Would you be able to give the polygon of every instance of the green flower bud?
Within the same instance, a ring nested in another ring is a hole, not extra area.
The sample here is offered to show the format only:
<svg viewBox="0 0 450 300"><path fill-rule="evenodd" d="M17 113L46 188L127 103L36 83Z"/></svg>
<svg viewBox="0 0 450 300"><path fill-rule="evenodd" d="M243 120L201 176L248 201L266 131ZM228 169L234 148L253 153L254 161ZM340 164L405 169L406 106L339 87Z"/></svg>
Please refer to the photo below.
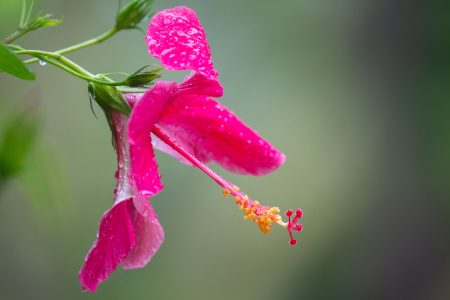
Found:
<svg viewBox="0 0 450 300"><path fill-rule="evenodd" d="M150 71L140 72L144 69L149 66L145 66L127 77L126 80L126 85L130 87L138 87L150 84L151 82L152 81L160 77L161 77L161 73L156 73L164 69L163 67L159 68Z"/></svg>
<svg viewBox="0 0 450 300"><path fill-rule="evenodd" d="M114 132L114 130L111 118L111 114L110 109L114 109L129 116L131 112L131 108L123 96L122 93L115 88L110 86L102 85L93 83L89 83L88 90L89 95L91 102L91 109L92 107L92 100L95 100L102 109L105 115L108 124L112 133L112 142L114 149L116 146Z"/></svg>
<svg viewBox="0 0 450 300"><path fill-rule="evenodd" d="M102 109L107 109L111 108L120 112L128 116L131 112L131 108L123 96L121 92L120 92L115 88L111 86L104 85L92 83L90 83L88 89L91 99L95 100Z"/></svg>
<svg viewBox="0 0 450 300"><path fill-rule="evenodd" d="M121 9L119 11L116 17L116 26L119 30L122 29L129 29L136 28L137 24L138 24L148 15L154 4L157 0L132 0L126 5Z"/></svg>

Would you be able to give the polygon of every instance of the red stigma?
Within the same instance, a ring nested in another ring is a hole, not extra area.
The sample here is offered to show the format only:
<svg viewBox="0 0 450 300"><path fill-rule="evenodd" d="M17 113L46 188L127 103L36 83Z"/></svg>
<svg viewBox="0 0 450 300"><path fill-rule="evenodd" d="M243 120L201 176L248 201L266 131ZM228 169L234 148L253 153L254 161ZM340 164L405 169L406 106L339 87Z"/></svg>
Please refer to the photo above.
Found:
<svg viewBox="0 0 450 300"><path fill-rule="evenodd" d="M302 225L300 224L296 224L299 219L301 218L303 213L302 213L301 209L297 209L295 213L295 217L291 220L291 216L293 215L293 211L291 210L286 211L286 216L288 216L289 220L287 226L287 228L289 232L291 240L289 243L290 245L294 245L298 242L294 239L293 240L292 231L293 230L295 230L300 232L302 229Z"/></svg>

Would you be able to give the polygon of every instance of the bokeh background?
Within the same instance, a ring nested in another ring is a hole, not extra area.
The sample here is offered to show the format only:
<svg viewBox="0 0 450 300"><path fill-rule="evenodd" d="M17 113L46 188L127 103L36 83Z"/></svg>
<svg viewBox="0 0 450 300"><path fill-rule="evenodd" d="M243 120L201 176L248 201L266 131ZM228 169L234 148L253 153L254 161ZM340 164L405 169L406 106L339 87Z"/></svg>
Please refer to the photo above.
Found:
<svg viewBox="0 0 450 300"><path fill-rule="evenodd" d="M11 115L30 97L40 103L39 135L20 175L7 182L0 194L0 299L419 299L450 299L450 32L450 1L376 0L281 0L277 1L261 0L159 0L155 6L156 11L183 5L195 10L205 30L219 77L225 91L221 102L288 156L285 165L270 175L259 178L231 174L213 164L213 169L238 186L252 198L282 210L303 208L303 232L295 234L299 244L289 247L287 231L277 225L267 236L249 221L244 221L234 201L222 197L220 188L200 171L182 164L164 153L156 154L165 189L150 200L165 230L165 242L146 268L131 270L119 268L93 293L83 293L76 276L94 239L99 218L112 204L115 182L116 158L110 142L110 132L99 107L94 106L99 118L95 118L90 110L86 83L52 66L33 65L37 78L35 82L25 82L4 73L0 74L0 133ZM15 42L28 49L56 50L97 36L113 26L118 1L104 0L39 0L35 8L65 19L61 25L26 35ZM132 72L144 65L159 62L148 54L143 33L135 30L122 32L101 44L66 55L93 73ZM0 38L4 39L14 31L20 19L21 0L0 0ZM163 79L181 81L187 72L166 72Z"/></svg>

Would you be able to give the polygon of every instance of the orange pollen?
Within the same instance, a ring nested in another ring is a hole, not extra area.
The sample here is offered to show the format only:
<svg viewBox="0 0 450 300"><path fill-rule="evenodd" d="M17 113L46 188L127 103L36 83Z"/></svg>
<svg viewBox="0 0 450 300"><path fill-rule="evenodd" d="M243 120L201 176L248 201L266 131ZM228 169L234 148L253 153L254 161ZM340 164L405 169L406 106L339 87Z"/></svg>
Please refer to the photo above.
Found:
<svg viewBox="0 0 450 300"><path fill-rule="evenodd" d="M230 191L224 188L223 189L222 194L226 197L224 198L228 198L231 193Z"/></svg>
<svg viewBox="0 0 450 300"><path fill-rule="evenodd" d="M253 222L258 225L261 231L266 234L272 231L270 228L273 222L278 222L281 220L281 216L277 214L280 210L276 207L263 206L257 201L253 201L247 197L249 196L239 193L234 198L237 205L238 204L240 210L244 210L245 215L244 218L246 220L253 219ZM232 192L229 190L224 188L222 192L227 199ZM236 192L240 189L234 185L232 187ZM233 190L233 195L236 195L236 194Z"/></svg>

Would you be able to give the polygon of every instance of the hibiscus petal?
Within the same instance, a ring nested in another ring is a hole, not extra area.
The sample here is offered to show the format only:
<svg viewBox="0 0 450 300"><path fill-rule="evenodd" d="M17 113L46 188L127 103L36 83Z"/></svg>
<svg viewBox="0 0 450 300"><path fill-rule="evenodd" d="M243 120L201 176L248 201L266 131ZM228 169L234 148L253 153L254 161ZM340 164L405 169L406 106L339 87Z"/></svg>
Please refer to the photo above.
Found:
<svg viewBox="0 0 450 300"><path fill-rule="evenodd" d="M207 77L203 74L192 71L190 76L186 76L185 80L178 86L179 91L179 95L194 94L204 95L212 97L221 97L223 94L223 89L221 85L217 79L212 77Z"/></svg>
<svg viewBox="0 0 450 300"><path fill-rule="evenodd" d="M128 123L128 135L130 146L131 168L136 187L144 196L153 196L163 189L151 141L150 133L156 121L169 104L175 100L177 92L175 82L169 82L161 81L156 83L152 89L147 91L139 102L135 104Z"/></svg>
<svg viewBox="0 0 450 300"><path fill-rule="evenodd" d="M90 290L95 292L99 283L107 279L109 276L126 257L135 244L135 235L134 235L131 221L127 211L126 203L132 201L131 199L126 202L121 202L113 207L102 216L99 225L98 239L94 243L92 247L86 256L84 264L79 272L79 281L83 287L84 291Z"/></svg>
<svg viewBox="0 0 450 300"><path fill-rule="evenodd" d="M136 244L121 265L124 269L128 269L144 267L151 259L160 247L164 239L164 232L151 205L145 197L136 192L136 196L133 204L131 201L127 202L128 212L130 216L136 238Z"/></svg>
<svg viewBox="0 0 450 300"><path fill-rule="evenodd" d="M176 158L181 162L185 164L190 166L194 166L193 164L182 155L175 150L157 137L153 133L151 134L152 144L154 148L166 153Z"/></svg>
<svg viewBox="0 0 450 300"><path fill-rule="evenodd" d="M205 96L196 95L179 96L177 100L167 108L156 125L187 151L205 163L214 161L229 171L240 174L249 174L259 176L265 175L275 170L285 162L285 155L277 150L267 141L263 139L254 131L248 127L231 112L224 108L220 103Z"/></svg>
<svg viewBox="0 0 450 300"><path fill-rule="evenodd" d="M213 68L213 63L210 59L211 55L205 34L195 12L187 7L177 7L173 9L167 9L160 12L153 17L148 28L146 39L150 54L159 59L165 68L169 70L185 70L187 69L194 70L207 76L218 77L218 73Z"/></svg>

